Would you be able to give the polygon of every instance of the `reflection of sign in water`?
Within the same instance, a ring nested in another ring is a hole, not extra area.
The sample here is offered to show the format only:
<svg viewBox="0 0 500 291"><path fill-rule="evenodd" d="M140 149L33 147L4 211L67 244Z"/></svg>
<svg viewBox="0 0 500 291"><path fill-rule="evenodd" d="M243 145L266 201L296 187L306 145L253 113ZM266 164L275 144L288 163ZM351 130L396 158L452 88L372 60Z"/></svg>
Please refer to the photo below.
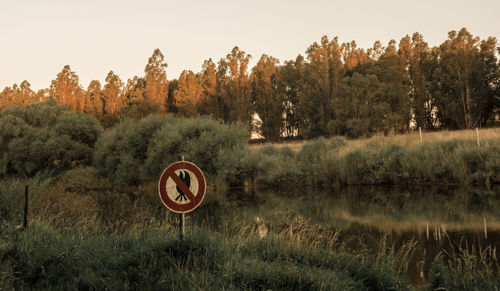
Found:
<svg viewBox="0 0 500 291"><path fill-rule="evenodd" d="M204 175L196 165L190 162L180 161L169 165L163 172L159 181L158 187L160 198L165 206L173 212L184 213L192 211L200 204L204 197L206 188L206 183Z"/></svg>

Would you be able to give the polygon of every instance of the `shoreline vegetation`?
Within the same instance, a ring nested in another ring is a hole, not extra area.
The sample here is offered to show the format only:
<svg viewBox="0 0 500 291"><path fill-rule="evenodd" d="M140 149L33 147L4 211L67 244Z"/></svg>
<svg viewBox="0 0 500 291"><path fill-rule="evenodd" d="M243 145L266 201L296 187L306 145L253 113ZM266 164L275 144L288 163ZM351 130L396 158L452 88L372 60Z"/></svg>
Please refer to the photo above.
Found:
<svg viewBox="0 0 500 291"><path fill-rule="evenodd" d="M227 125L205 117L184 119L168 115L149 115L137 121L125 119L111 128L104 129L94 116L73 112L51 101L19 107L15 106L2 110L0 117L0 175L7 177L11 176L30 177L41 171L57 175L70 170L83 177L97 175L103 178L96 185L109 183L121 186L134 186L156 179L166 165L178 160L182 156L202 168L210 185L221 188L232 186L262 186L285 190L289 187L320 187L328 189L346 185L412 185L453 184L489 186L500 182L500 129L424 132L421 140L418 133L388 136L376 135L369 138L353 140L337 136L287 144L249 144L250 133L242 124Z"/></svg>
<svg viewBox="0 0 500 291"><path fill-rule="evenodd" d="M125 120L106 130L93 116L72 112L54 101L4 109L0 115L0 273L0 289L161 289L178 288L191 290L208 289L314 289L406 290L415 288L406 276L409 258L416 244L410 240L396 246L390 233L368 243L369 235L345 233L325 224L316 224L298 217L283 215L270 221L219 221L222 213L236 210L249 197L236 197L229 203L227 191L230 187L259 186L283 193L299 188L319 188L325 191L351 185L389 185L458 184L491 187L500 182L500 134L496 129L480 130L480 148L470 131L457 132L425 133L423 143L417 135L375 136L362 140L350 140L343 137L321 138L298 145L248 145L250 135L246 127L236 124L228 125L206 118L180 119L171 115L150 115L137 121ZM207 178L210 194L188 221L192 230L184 243L179 243L176 236L177 216L168 212L159 202L156 182L164 167L182 156L200 166ZM477 252L459 244L454 253L442 253L432 261L423 287L433 290L443 288L451 290L492 289L500 285L496 248ZM26 184L32 185L30 228L24 231L15 227L22 224L23 189ZM346 246L354 240L357 246L354 250Z"/></svg>

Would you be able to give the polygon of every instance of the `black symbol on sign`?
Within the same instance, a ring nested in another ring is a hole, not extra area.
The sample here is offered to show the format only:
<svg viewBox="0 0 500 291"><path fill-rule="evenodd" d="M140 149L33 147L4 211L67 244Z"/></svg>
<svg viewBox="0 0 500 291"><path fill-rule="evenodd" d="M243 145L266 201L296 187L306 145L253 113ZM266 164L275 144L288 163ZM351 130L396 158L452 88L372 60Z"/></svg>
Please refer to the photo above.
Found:
<svg viewBox="0 0 500 291"><path fill-rule="evenodd" d="M186 171L181 171L179 175L180 178L184 183L189 190L190 187L190 183L191 181L189 173ZM186 196L177 184L176 186L176 190L177 190L179 194L176 198L175 200L177 201L180 197L180 201L186 200L186 201L188 200Z"/></svg>

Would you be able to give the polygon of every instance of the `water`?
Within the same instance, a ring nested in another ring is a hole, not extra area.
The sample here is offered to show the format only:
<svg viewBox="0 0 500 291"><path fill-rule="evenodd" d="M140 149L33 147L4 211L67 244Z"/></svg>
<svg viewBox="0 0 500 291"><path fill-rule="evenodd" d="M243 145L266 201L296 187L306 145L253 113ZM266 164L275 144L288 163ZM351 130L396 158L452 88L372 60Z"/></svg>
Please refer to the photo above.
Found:
<svg viewBox="0 0 500 291"><path fill-rule="evenodd" d="M415 285L425 285L431 265L438 255L470 253L496 261L496 249L500 241L500 187L487 189L482 188L450 186L413 188L360 186L340 189L329 192L314 190L279 193L275 191L263 190L244 191L238 190L231 191L227 195L232 211L222 211L224 218L217 219L235 219L252 222L256 219L264 221L276 221L283 218L291 220L299 217L311 224L326 225L343 233L363 237L363 241L369 248L376 249L382 238L387 235L396 249L411 245L408 249L408 278ZM347 243L354 251L360 245Z"/></svg>

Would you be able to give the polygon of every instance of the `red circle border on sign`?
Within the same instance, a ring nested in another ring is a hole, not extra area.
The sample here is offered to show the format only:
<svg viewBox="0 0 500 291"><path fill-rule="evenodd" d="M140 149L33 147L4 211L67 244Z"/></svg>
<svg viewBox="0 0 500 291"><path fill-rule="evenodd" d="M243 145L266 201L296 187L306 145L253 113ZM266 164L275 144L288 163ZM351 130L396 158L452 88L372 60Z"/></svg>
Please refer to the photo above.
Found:
<svg viewBox="0 0 500 291"><path fill-rule="evenodd" d="M170 210L177 213L185 213L189 212L193 210L200 205L204 197L206 189L206 182L205 177L201 170L194 164L190 162L183 161L179 161L173 163L166 168L161 175L158 185L158 189L160 198L164 205ZM195 197L189 190L188 198L193 195L194 199L190 199L190 202L185 204L179 204L172 200L170 198L167 194L166 185L168 178L172 178L177 185L182 188L182 185L178 185L178 181L182 182L179 177L175 174L175 170L185 169L190 171L194 174L197 179L198 183L198 191Z"/></svg>

